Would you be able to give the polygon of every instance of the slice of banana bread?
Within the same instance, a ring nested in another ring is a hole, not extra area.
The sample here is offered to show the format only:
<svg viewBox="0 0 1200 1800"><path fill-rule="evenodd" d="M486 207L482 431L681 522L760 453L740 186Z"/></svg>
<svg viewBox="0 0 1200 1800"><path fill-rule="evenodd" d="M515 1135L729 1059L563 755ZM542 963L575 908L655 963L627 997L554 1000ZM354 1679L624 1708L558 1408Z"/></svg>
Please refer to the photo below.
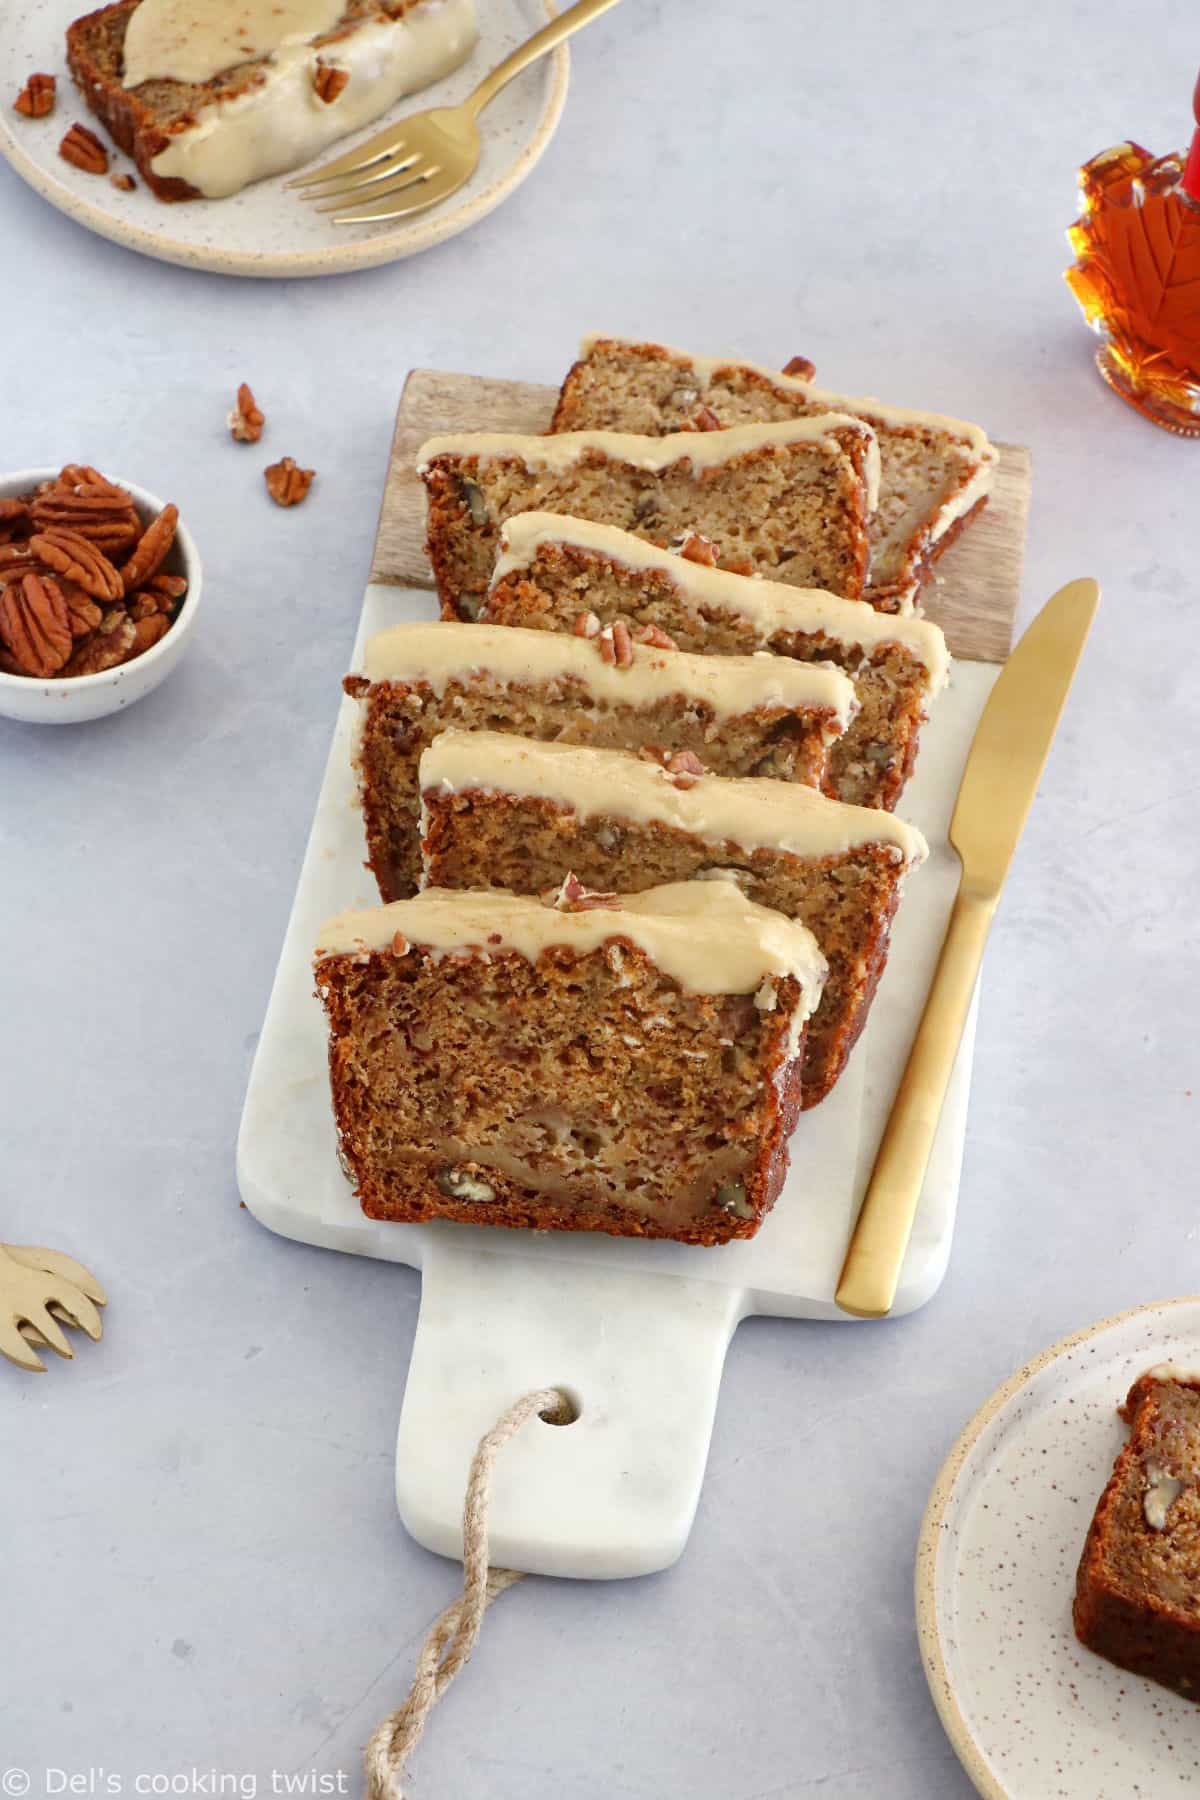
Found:
<svg viewBox="0 0 1200 1800"><path fill-rule="evenodd" d="M376 118L404 95L430 84L465 61L478 38L472 0L330 0L327 27L300 44L285 37L270 54L246 54L248 22L242 9L213 3L167 9L151 0L118 0L75 21L67 31L67 62L81 95L123 151L133 157L149 189L164 201L226 197L249 183L300 165L333 142Z"/></svg>
<svg viewBox="0 0 1200 1800"><path fill-rule="evenodd" d="M1074 1608L1075 1633L1083 1644L1112 1662L1200 1702L1200 1374L1166 1364L1151 1369L1133 1384L1121 1412L1131 1431L1093 1517L1078 1570Z"/></svg>
<svg viewBox="0 0 1200 1800"><path fill-rule="evenodd" d="M942 631L930 621L881 613L862 602L738 575L712 566L712 549L698 536L682 541L675 555L610 526L543 513L513 516L503 527L499 556L482 617L487 622L562 631L620 622L666 634L683 651L725 655L761 652L840 667L854 682L861 709L831 748L823 790L847 803L894 808L915 765L920 730L932 701L948 682L950 658ZM757 772L717 768L718 773Z"/></svg>
<svg viewBox="0 0 1200 1800"><path fill-rule="evenodd" d="M809 932L726 887L717 894L704 884L667 885L631 898L587 893L569 879L547 904L507 893L426 891L409 901L336 918L320 933L315 979L329 1019L331 1088L342 1157L368 1217L400 1221L446 1218L477 1224L660 1237L706 1246L753 1235L781 1189L798 1102L799 1053L825 967Z"/></svg>
<svg viewBox="0 0 1200 1800"><path fill-rule="evenodd" d="M671 434L702 418L708 428L831 412L853 415L869 423L878 436L881 459L880 499L870 522L870 575L864 598L883 611L909 610L934 561L987 499L997 455L981 428L965 421L820 390L812 383L739 360L695 356L660 345L599 336L586 340L563 385L552 429L558 431L607 429Z"/></svg>
<svg viewBox="0 0 1200 1800"><path fill-rule="evenodd" d="M878 449L873 431L860 421L831 415L719 432L650 437L601 432L537 436L474 434L435 437L421 447L417 466L427 488L428 549L445 617L476 619L490 583L503 523L515 513L539 509L619 525L642 539L664 543L680 531L701 530L716 544L720 561L794 585L816 585L857 597L866 574L868 518L878 491Z"/></svg>
<svg viewBox="0 0 1200 1800"><path fill-rule="evenodd" d="M627 752L581 748L493 734L455 732L436 737L420 761L423 852L428 883L441 887L473 887L484 882L527 894L545 891L571 871L588 886L629 893L666 882L708 877L716 891L732 880L753 900L802 922L811 930L830 967L823 995L810 1025L803 1071L803 1106L813 1106L832 1088L862 1028L886 960L889 928L907 872L928 853L920 833L883 811L843 806L808 788L773 781L728 778L670 769Z"/></svg>
<svg viewBox="0 0 1200 1800"><path fill-rule="evenodd" d="M414 893L420 877L418 762L431 739L449 726L509 731L519 735L618 748L654 747L664 758L697 756L722 773L761 776L820 785L830 745L855 714L853 684L836 669L801 666L769 655L705 659L635 642L621 629L591 638L446 622L401 624L377 635L366 646L363 673L346 677L344 689L363 703L356 756L370 865L385 901Z"/></svg>

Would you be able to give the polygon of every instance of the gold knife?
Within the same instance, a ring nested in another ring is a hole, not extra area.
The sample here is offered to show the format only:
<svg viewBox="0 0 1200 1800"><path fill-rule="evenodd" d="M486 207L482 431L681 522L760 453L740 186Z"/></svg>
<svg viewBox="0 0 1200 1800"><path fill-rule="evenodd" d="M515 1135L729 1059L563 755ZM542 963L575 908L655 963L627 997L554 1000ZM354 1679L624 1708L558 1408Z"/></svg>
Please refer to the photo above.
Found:
<svg viewBox="0 0 1200 1800"><path fill-rule="evenodd" d="M1000 673L984 709L966 763L948 836L961 861L962 873L934 978L882 1139L834 1297L844 1311L865 1318L884 1317L892 1307L950 1075L965 1024L991 922L1097 608L1100 590L1094 579L1077 579L1058 591L1034 619Z"/></svg>

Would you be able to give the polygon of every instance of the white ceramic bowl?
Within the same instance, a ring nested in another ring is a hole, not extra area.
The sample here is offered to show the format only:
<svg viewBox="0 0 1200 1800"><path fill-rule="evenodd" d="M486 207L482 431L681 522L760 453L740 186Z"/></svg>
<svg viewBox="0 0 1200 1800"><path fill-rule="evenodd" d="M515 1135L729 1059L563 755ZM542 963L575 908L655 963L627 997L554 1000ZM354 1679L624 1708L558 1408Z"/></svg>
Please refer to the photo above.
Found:
<svg viewBox="0 0 1200 1800"><path fill-rule="evenodd" d="M0 671L0 716L27 723L66 724L90 721L126 708L156 688L177 665L189 642L201 598L202 570L196 546L181 518L172 550L164 566L167 571L185 576L189 588L170 630L154 645L134 659L104 672L65 679L17 676ZM23 495L58 474L58 469L31 469L0 476L0 499ZM148 523L167 504L142 487L119 476L109 477L130 492L144 523Z"/></svg>

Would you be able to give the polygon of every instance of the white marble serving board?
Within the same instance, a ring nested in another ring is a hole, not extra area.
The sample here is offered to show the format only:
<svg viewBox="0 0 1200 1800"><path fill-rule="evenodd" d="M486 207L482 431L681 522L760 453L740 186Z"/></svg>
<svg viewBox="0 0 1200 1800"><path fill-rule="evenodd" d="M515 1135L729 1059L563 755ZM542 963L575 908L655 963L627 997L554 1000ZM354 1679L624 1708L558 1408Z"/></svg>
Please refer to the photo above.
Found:
<svg viewBox="0 0 1200 1800"><path fill-rule="evenodd" d="M238 1147L238 1180L246 1205L265 1227L315 1245L411 1264L423 1271L422 1308L400 1425L396 1494L407 1527L429 1548L457 1556L465 1473L477 1439L520 1391L552 1382L576 1394L582 1414L572 1427L529 1430L505 1455L493 1509L493 1561L562 1576L623 1576L664 1567L682 1551L698 1498L726 1345L739 1319L753 1313L843 1319L832 1298L852 1224L934 967L959 874L945 835L966 752L998 668L960 661L924 735L918 766L900 808L930 839L930 859L911 879L893 928L890 955L866 1031L833 1095L799 1122L784 1190L756 1239L715 1249L564 1233L535 1234L446 1224L398 1225L365 1219L339 1166L328 1096L324 1019L313 990L311 954L322 920L343 908L375 902L349 760L356 705L344 699L247 1092ZM956 1207L974 1030L972 1013L953 1075L894 1308L897 1315L918 1308L936 1291L947 1267ZM367 589L353 663L368 635L393 623L431 616L429 593L378 584Z"/></svg>

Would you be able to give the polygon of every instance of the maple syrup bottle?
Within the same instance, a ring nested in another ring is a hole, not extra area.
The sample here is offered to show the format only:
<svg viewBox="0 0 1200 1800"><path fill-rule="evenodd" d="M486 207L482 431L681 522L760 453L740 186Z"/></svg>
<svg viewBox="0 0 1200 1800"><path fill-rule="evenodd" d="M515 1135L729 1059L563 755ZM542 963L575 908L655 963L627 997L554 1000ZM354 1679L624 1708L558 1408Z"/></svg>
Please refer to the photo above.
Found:
<svg viewBox="0 0 1200 1800"><path fill-rule="evenodd" d="M1096 357L1097 367L1112 389L1154 423L1183 436L1200 437L1200 79L1192 102L1197 124L1189 152L1156 157L1130 141L1094 156L1080 171L1081 216L1066 234L1078 260L1065 277L1091 325L1105 340Z"/></svg>

